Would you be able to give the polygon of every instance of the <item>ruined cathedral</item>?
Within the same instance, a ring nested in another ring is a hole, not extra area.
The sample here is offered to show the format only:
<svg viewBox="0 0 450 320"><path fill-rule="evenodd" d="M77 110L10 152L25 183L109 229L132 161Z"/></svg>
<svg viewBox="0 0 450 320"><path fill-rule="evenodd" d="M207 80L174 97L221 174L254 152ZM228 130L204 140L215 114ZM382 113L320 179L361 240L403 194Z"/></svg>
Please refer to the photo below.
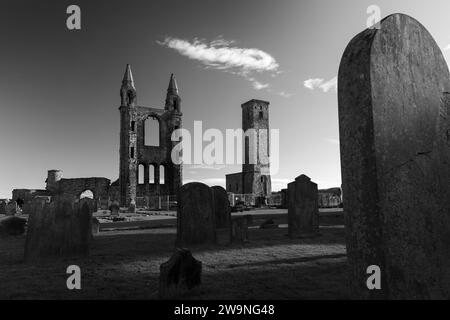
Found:
<svg viewBox="0 0 450 320"><path fill-rule="evenodd" d="M36 198L49 198L58 194L70 195L79 199L89 194L101 208L107 209L112 201L120 202L120 207L128 207L131 213L138 207L149 206L157 201L157 208L161 206L161 196L169 196L165 199L170 203L170 196L175 196L182 185L182 165L174 163L172 159L172 151L179 141L171 141L174 131L182 128L181 100L174 75L171 74L163 109L139 105L137 101L137 93L130 65L127 65L120 89L120 121L119 178L112 183L109 179L101 177L77 178L63 178L62 170L48 170L45 189L13 189L13 200L22 205ZM254 130L255 135L245 136L242 172L226 175L226 192L236 195L249 195L252 199L251 204L257 206L266 205L271 193L269 135L263 136L259 133L269 131L269 102L261 100L253 99L242 104L242 128L245 133Z"/></svg>
<svg viewBox="0 0 450 320"><path fill-rule="evenodd" d="M181 102L175 77L171 75L165 101L164 109L141 106L137 104L137 94L130 65L127 65L120 92L121 99L120 114L120 160L119 185L119 197L121 206L132 207L136 205L136 198L160 195L175 195L182 182L182 166L172 163L171 152L177 142L172 142L171 137L174 130L181 128L182 121ZM150 134L144 132L150 128L146 123L149 122L158 128L155 133L157 137L150 143L147 138Z"/></svg>
<svg viewBox="0 0 450 320"><path fill-rule="evenodd" d="M155 108L142 106L137 104L137 94L130 65L127 64L120 91L121 104L119 108L120 116L120 156L119 179L111 184L109 179L100 177L78 178L63 178L62 170L48 170L45 189L13 189L12 199L22 206L36 198L44 198L49 199L56 194L66 194L78 199L88 193L95 199L99 206L106 208L111 201L119 201L121 207L135 208L139 198L141 204L148 204L150 197L176 195L178 189L182 184L182 166L174 164L171 158L171 151L178 142L172 142L171 138L173 131L181 127L182 121L181 102L176 81L173 73L170 77L164 108Z"/></svg>

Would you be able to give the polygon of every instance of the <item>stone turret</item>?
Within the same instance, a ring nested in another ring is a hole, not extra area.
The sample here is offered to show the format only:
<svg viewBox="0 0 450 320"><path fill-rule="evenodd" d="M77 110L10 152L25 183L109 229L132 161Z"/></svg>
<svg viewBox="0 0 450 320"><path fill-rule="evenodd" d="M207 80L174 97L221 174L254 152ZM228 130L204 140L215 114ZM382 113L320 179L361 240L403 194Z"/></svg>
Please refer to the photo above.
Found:
<svg viewBox="0 0 450 320"><path fill-rule="evenodd" d="M56 170L52 169L54 170L48 170L48 172L46 182L46 190L53 192L55 192L56 191L58 187L58 183L62 178L62 176L63 174L61 170Z"/></svg>
<svg viewBox="0 0 450 320"><path fill-rule="evenodd" d="M165 106L165 110L171 111L175 111L180 112L180 108L181 100L179 95L178 88L176 81L176 80L173 74L171 74L167 91Z"/></svg>

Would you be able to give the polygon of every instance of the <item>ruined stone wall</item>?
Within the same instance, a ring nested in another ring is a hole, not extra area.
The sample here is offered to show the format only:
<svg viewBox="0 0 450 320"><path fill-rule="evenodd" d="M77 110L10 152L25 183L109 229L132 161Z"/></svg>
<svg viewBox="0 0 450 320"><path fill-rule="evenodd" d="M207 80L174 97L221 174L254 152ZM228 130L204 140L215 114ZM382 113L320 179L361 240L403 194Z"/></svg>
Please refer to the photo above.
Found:
<svg viewBox="0 0 450 320"><path fill-rule="evenodd" d="M178 143L172 141L171 138L173 131L181 128L182 113L180 111L180 97L171 91L166 100L166 105L164 109L146 107L133 104L127 105L122 105L119 109L121 113L120 173L119 177L120 199L121 206L127 206L136 201L136 197L140 197L162 195L175 195L178 189L182 184L182 167L173 163L171 156L172 149ZM145 144L145 122L150 118L157 120L159 124L159 146L149 146ZM144 181L140 185L138 180L139 176L138 171L141 164L144 168ZM150 165L154 166L154 182L150 183L149 174ZM164 183L160 182L159 169L161 165L164 166Z"/></svg>
<svg viewBox="0 0 450 320"><path fill-rule="evenodd" d="M234 173L236 174L232 174L226 175L226 191L238 194L243 194L243 186L242 173Z"/></svg>
<svg viewBox="0 0 450 320"><path fill-rule="evenodd" d="M32 201L35 197L40 196L50 196L51 194L50 192L46 190L36 189L14 189L12 192L12 199L13 201L17 201L19 199L23 200L24 204L25 203Z"/></svg>
<svg viewBox="0 0 450 320"><path fill-rule="evenodd" d="M71 195L77 198L79 198L84 191L89 190L93 193L95 199L108 199L109 197L110 180L106 178L100 178L95 177L91 178L82 178L66 179L62 179L58 182L57 187L57 193L62 194Z"/></svg>
<svg viewBox="0 0 450 320"><path fill-rule="evenodd" d="M175 195L178 189L181 185L181 166L173 163L171 157L172 150L175 144L171 140L172 132L177 128L181 128L181 113L175 110L167 111L160 109L141 107L137 107L133 116L135 120L137 133L136 138L136 172L137 196ZM155 118L159 124L159 146L149 146L145 145L145 121L150 118ZM144 180L142 184L138 184L138 176L137 171L142 164L144 168ZM149 172L150 164L154 169L154 181L150 183ZM159 169L162 165L164 168L164 184L161 178Z"/></svg>

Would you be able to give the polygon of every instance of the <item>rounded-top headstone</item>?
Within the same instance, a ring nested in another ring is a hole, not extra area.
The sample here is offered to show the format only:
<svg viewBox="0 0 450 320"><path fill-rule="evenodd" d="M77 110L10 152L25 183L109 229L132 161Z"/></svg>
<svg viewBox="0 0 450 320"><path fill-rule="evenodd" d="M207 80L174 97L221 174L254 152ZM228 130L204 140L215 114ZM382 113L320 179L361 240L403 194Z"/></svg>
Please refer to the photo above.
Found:
<svg viewBox="0 0 450 320"><path fill-rule="evenodd" d="M231 228L231 209L230 204L226 190L220 186L213 186L212 188L214 196L215 216L215 220L216 228Z"/></svg>
<svg viewBox="0 0 450 320"><path fill-rule="evenodd" d="M394 14L381 21L380 29L368 29L357 35L349 44L341 60L338 79L338 89L341 159L345 203L348 259L352 268L351 278L353 291L357 297L406 298L435 298L450 297L450 252L447 247L450 236L449 202L450 198L449 150L448 146L449 112L444 93L450 91L450 76L447 64L440 49L431 35L418 21L406 15ZM382 290L367 291L366 283L367 278L366 269L371 265L379 265L382 271Z"/></svg>
<svg viewBox="0 0 450 320"><path fill-rule="evenodd" d="M212 188L202 183L194 182L183 185L179 190L177 200L178 200L177 211L177 244L181 245L190 244L215 243L215 228L214 205L214 198Z"/></svg>

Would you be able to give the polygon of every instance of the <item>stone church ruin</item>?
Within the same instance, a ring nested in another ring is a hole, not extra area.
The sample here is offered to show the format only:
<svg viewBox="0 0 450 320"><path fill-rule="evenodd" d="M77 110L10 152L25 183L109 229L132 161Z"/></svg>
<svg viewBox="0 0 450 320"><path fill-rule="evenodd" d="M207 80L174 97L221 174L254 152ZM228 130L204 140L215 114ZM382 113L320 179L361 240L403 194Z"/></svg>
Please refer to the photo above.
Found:
<svg viewBox="0 0 450 320"><path fill-rule="evenodd" d="M13 189L12 198L19 208L23 208L34 199L40 199L49 202L52 196L65 195L78 199L86 197L94 199L96 204L97 208L108 209L112 203L119 202L121 207L126 207L133 212L136 206L148 206L153 197L175 196L178 189L182 184L182 166L173 163L171 157L171 150L177 142L171 141L172 131L181 128L182 114L180 110L181 102L175 77L171 74L165 101L164 108L155 108L137 105L137 94L130 65L127 64L120 91L121 103L119 108L120 116L120 156L119 179L112 183L108 178L100 177L78 178L63 178L62 170L48 170L45 189Z"/></svg>

